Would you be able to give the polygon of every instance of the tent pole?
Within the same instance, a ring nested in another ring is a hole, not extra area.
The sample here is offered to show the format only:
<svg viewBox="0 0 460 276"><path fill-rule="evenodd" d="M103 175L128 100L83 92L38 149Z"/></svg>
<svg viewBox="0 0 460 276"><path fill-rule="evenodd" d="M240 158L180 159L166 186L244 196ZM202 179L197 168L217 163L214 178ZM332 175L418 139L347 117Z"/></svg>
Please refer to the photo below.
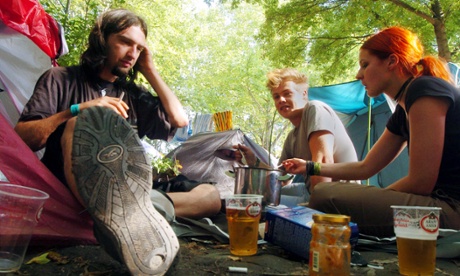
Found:
<svg viewBox="0 0 460 276"><path fill-rule="evenodd" d="M366 156L369 152L371 147L371 125L372 103L372 99L373 98L369 97L369 101L368 108L369 108L368 115L368 127L367 144L367 152ZM370 183L370 178L368 178L367 180L367 184L369 187Z"/></svg>
<svg viewBox="0 0 460 276"><path fill-rule="evenodd" d="M269 144L268 155L269 155L268 158L268 164L271 168L272 167L271 160L272 162L271 157L271 152L272 142L272 138L274 126L275 119L277 112L276 108L273 116L271 129L270 134Z"/></svg>

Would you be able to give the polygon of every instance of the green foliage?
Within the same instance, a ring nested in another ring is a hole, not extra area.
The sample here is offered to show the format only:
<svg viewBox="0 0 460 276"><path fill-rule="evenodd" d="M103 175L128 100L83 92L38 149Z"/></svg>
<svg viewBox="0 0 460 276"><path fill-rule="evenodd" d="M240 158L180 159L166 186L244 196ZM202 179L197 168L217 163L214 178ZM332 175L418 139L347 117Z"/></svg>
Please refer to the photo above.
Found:
<svg viewBox="0 0 460 276"><path fill-rule="evenodd" d="M89 32L98 16L107 9L119 7L123 5L125 1L123 0L71 0L41 0L40 2L44 9L58 21L64 29L66 41L69 49L69 53L61 57L58 61L61 66L66 66L73 65L78 63L81 55L86 48Z"/></svg>
<svg viewBox="0 0 460 276"><path fill-rule="evenodd" d="M266 1L264 5L266 20L262 27L259 37L266 53L275 64L297 67L302 66L307 62L316 70L320 72L320 78L315 85L323 85L352 80L357 68L357 52L364 39L378 30L389 26L398 25L406 27L419 34L425 47L427 54L436 54L441 46L437 42L432 21L436 15L445 24L449 47L452 54L452 61L456 62L460 61L459 51L460 39L458 35L460 28L459 20L460 16L459 2L454 0L397 1L353 0L348 1L338 0L291 0L289 1ZM247 1L228 0L237 6ZM439 16L435 12L435 7L438 3L440 8Z"/></svg>
<svg viewBox="0 0 460 276"><path fill-rule="evenodd" d="M151 163L153 172L159 175L162 174L162 175L166 175L169 177L174 177L180 174L180 169L182 169L182 167L180 164L179 160L175 160L165 157L157 157L153 158Z"/></svg>

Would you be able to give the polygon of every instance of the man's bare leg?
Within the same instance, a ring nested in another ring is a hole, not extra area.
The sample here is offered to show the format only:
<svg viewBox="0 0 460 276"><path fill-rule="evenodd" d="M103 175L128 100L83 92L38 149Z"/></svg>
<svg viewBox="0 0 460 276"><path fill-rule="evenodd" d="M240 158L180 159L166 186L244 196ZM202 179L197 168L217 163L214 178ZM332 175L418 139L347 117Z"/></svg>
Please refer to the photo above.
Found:
<svg viewBox="0 0 460 276"><path fill-rule="evenodd" d="M217 189L213 185L209 184L202 184L197 186L188 192L174 192L166 194L171 198L174 203L175 212L176 216L189 218L198 219L205 217L211 217L217 214L221 209L221 201L219 193Z"/></svg>
<svg viewBox="0 0 460 276"><path fill-rule="evenodd" d="M126 120L108 108L94 107L83 111L76 119L69 120L61 140L64 156L64 168L69 187L82 204L86 207L94 222L95 228L95 235L98 240L111 255L123 261L133 275L164 275L174 260L179 248L179 243L174 232L166 220L154 208L149 195L152 183L152 173L149 162L139 138Z"/></svg>
<svg viewBox="0 0 460 276"><path fill-rule="evenodd" d="M76 184L75 179L72 172L72 151L73 135L76 121L77 117L75 117L67 121L61 140L61 145L63 157L64 165L64 171L67 183L71 191L81 204L86 207L84 204L84 202L78 192Z"/></svg>
<svg viewBox="0 0 460 276"><path fill-rule="evenodd" d="M205 217L211 217L217 214L221 209L221 199L218 191L212 184L202 184L197 186L189 192L180 192L168 193L168 195L174 203L175 213L176 216L198 219ZM69 120L66 125L61 141L61 145L63 153L64 163L64 168L67 182L72 192L84 207L84 203L79 194L72 172L72 151L73 135L75 127L76 117Z"/></svg>

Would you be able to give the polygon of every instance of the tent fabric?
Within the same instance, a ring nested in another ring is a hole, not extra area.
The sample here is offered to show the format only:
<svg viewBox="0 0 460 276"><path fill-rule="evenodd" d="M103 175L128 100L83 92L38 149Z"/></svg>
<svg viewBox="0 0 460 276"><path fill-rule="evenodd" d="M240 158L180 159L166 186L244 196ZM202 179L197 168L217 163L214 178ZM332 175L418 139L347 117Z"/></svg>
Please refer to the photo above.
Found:
<svg viewBox="0 0 460 276"><path fill-rule="evenodd" d="M93 234L92 221L90 216L71 193L68 188L61 183L44 165L23 141L9 124L5 118L0 114L0 168L1 174L7 179L2 179L1 183L10 183L34 188L48 193L50 197L44 204L44 208L33 234L30 244L39 246L52 244L61 245L86 244L97 244Z"/></svg>
<svg viewBox="0 0 460 276"><path fill-rule="evenodd" d="M457 87L460 87L460 67L457 65L453 63L449 62L448 64L450 72L452 73L452 76L453 80Z"/></svg>
<svg viewBox="0 0 460 276"><path fill-rule="evenodd" d="M5 25L29 38L46 54L52 59L56 59L67 51L67 46L64 40L61 39L61 28L57 21L44 11L38 0L2 0L0 3L0 18L4 23Z"/></svg>
<svg viewBox="0 0 460 276"><path fill-rule="evenodd" d="M365 113L369 107L375 108L384 103L391 101L383 94L371 99L367 94L364 87L359 80L349 82L331 85L316 87L309 87L309 100L318 100L326 103L337 112L348 114L355 114L359 112ZM460 87L460 70L459 66L450 62L448 64L448 68L456 85Z"/></svg>
<svg viewBox="0 0 460 276"><path fill-rule="evenodd" d="M309 88L309 100L318 100L326 103L337 112L348 114L357 112L364 109L367 110L369 103L369 98L367 95L364 87L359 80L350 82L332 85L317 87L313 87ZM383 95L379 96L371 99L371 106L377 106L387 101Z"/></svg>
<svg viewBox="0 0 460 276"><path fill-rule="evenodd" d="M372 147L379 138L386 127L387 122L392 113L388 103L384 103L376 107L373 107L369 118L369 112L367 112L357 115L352 123L347 128L348 133L351 138L358 156L358 160L363 160L367 154L370 147ZM401 178L407 175L409 163L409 155L406 147L395 160L381 171L369 179L363 181L363 183L380 187L386 187ZM369 119L370 121L370 132L368 128Z"/></svg>
<svg viewBox="0 0 460 276"><path fill-rule="evenodd" d="M15 31L8 28L0 22L0 112L6 118L12 126L16 124L24 107L30 97L35 85L35 83L43 72L51 67L51 63L49 57L36 46L31 40ZM27 52L27 59L25 54Z"/></svg>
<svg viewBox="0 0 460 276"><path fill-rule="evenodd" d="M60 25L50 16L45 12L37 0L1 0L0 6L0 112L10 123L10 125L15 125L24 106L27 102L31 95L36 82L41 74L53 65L54 59L68 52L67 46Z"/></svg>
<svg viewBox="0 0 460 276"><path fill-rule="evenodd" d="M233 193L234 189L234 178L228 176L225 172L240 165L227 155L229 151L233 151L232 145L243 144L249 147L259 159L268 164L269 162L269 156L268 152L248 137L240 130L229 130L220 132L203 132L192 136L186 141L165 156L178 160L182 166L181 173L189 179L206 182L214 183L222 198ZM277 164L276 158L270 157L271 164Z"/></svg>
<svg viewBox="0 0 460 276"><path fill-rule="evenodd" d="M1 0L0 5L0 167L1 175L0 182L6 182L35 188L48 193L50 197L46 202L40 219L31 240L31 245L47 245L96 244L92 228L92 221L89 215L69 191L43 164L17 134L13 128L16 123L23 108L31 96L36 82L41 74L52 66L54 59L67 52L67 47L58 23L46 13L37 0Z"/></svg>
<svg viewBox="0 0 460 276"><path fill-rule="evenodd" d="M309 99L323 101L332 107L342 120L353 143L359 160L363 160L367 154L368 150L372 147L384 131L386 124L394 109L394 103L383 95L373 98L368 97L364 87L360 81L355 81L334 85L318 87L311 87L309 90ZM369 179L362 179L363 183L380 187L385 187L406 175L408 171L408 159L407 148L394 161L380 172Z"/></svg>

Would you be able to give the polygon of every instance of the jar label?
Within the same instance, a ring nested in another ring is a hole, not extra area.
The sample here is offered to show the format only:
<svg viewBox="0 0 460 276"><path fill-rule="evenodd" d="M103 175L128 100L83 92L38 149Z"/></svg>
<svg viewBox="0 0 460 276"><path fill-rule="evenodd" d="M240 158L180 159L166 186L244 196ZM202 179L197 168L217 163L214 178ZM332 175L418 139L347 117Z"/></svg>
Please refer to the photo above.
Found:
<svg viewBox="0 0 460 276"><path fill-rule="evenodd" d="M310 256L312 261L311 267L312 265L312 270L315 272L319 272L319 259L320 255L318 251L312 251L312 256Z"/></svg>

